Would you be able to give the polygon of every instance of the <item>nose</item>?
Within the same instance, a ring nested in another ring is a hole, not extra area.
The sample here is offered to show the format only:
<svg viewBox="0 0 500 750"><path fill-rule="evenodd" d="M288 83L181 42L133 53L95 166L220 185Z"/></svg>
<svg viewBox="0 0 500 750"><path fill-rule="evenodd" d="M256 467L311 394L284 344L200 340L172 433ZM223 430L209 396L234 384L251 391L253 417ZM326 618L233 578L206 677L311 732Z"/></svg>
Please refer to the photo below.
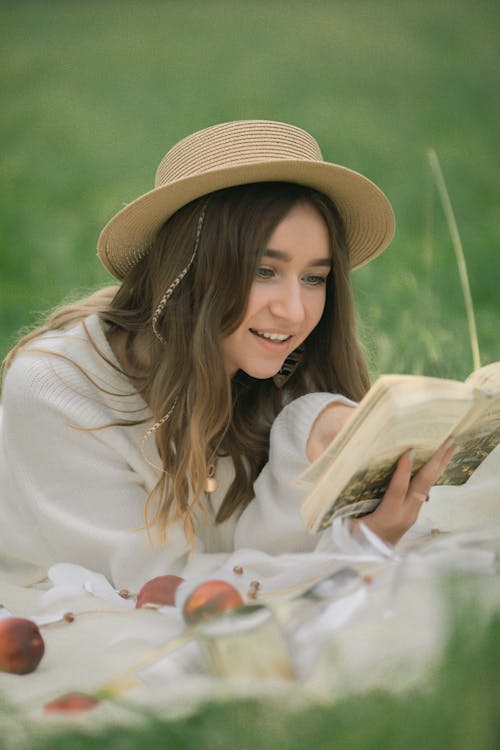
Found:
<svg viewBox="0 0 500 750"><path fill-rule="evenodd" d="M271 312L274 316L295 324L302 323L305 318L305 309L303 297L303 291L298 280L293 280L288 283L280 285L276 290L270 305Z"/></svg>

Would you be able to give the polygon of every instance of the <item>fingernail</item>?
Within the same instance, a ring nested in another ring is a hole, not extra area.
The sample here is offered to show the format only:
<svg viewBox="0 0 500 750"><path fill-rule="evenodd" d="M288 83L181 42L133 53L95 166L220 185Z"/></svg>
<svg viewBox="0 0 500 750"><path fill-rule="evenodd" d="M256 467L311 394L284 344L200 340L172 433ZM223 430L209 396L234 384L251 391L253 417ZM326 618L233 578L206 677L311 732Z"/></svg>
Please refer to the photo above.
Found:
<svg viewBox="0 0 500 750"><path fill-rule="evenodd" d="M454 438L452 437L451 437L446 441L445 446L445 450L449 450L451 447L456 445L456 442Z"/></svg>
<svg viewBox="0 0 500 750"><path fill-rule="evenodd" d="M411 449L408 455L409 460L413 463L414 460L416 456L416 451L415 449Z"/></svg>

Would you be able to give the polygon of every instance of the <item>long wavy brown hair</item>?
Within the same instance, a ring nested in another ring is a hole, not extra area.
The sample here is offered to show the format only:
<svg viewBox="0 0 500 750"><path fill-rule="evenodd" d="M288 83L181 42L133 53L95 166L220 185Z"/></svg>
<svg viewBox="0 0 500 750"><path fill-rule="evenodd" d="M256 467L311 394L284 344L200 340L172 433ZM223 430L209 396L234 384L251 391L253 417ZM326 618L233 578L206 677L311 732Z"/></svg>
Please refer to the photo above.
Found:
<svg viewBox="0 0 500 750"><path fill-rule="evenodd" d="M170 524L181 520L188 536L192 537L197 509L201 506L208 467L219 456L230 456L234 465L234 478L219 509L216 521L222 522L251 501L253 484L268 457L270 427L285 403L307 393L318 391L337 392L359 401L369 387L368 369L356 335L349 262L342 221L335 206L327 197L309 188L289 183L257 183L220 190L180 208L161 228L150 250L118 287L111 287L54 313L44 326L24 337L7 358L7 365L18 350L44 330L62 328L96 311L108 327L110 337L117 333L122 337L121 367L148 402L155 422L171 411L170 417L153 432L163 469L145 509L147 528L156 525L163 539ZM304 343L303 364L280 390L271 379L255 379L240 370L232 379L226 374L220 347L221 340L235 330L243 319L252 283L268 237L292 207L305 202L316 209L328 228L333 269L327 280L326 301L321 320ZM154 335L151 320L165 291L188 264L193 252L201 210L206 211L195 260L168 303L158 323L163 342Z"/></svg>

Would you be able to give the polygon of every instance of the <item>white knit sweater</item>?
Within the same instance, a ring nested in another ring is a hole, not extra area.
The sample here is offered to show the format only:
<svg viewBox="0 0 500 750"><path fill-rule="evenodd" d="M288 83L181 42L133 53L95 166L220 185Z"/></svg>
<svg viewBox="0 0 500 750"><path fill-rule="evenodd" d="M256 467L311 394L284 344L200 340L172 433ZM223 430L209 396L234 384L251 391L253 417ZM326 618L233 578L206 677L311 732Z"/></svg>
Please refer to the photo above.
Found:
<svg viewBox="0 0 500 750"><path fill-rule="evenodd" d="M167 573L181 574L192 553L180 524L171 528L165 545L149 538L143 527L146 498L158 480L160 460L152 438L145 445L146 460L141 450L141 439L152 422L150 409L119 370L98 317L94 314L85 320L93 345L80 323L66 331L45 333L14 359L5 380L0 428L0 569L3 577L20 584L45 576L48 567L55 562L73 562L103 573L114 585L136 588L151 577ZM230 458L219 460L217 470L218 488L198 522L195 552L208 554L229 552L244 547L272 553L313 551L319 538L306 531L298 513L305 491L293 486L293 480L307 465L305 445L313 422L322 409L334 399L348 400L325 392L304 396L284 408L272 428L269 461L255 483L255 497L243 513L217 525L213 520L231 480L233 469ZM107 426L123 419L146 419L145 423L133 426Z"/></svg>

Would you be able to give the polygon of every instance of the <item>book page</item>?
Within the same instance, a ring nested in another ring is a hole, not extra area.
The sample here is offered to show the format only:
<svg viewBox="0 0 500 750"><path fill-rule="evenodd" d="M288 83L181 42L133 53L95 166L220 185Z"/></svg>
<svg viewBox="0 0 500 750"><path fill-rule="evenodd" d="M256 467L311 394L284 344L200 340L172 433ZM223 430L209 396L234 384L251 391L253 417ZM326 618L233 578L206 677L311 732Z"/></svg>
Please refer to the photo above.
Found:
<svg viewBox="0 0 500 750"><path fill-rule="evenodd" d="M460 485L466 482L482 462L497 445L500 441L500 394L496 397L491 397L477 392L478 403L470 418L463 421L453 432L458 448L437 484L442 485Z"/></svg>
<svg viewBox="0 0 500 750"><path fill-rule="evenodd" d="M387 400L387 387L385 382L380 379L371 389L359 405L355 407L354 414L350 419L331 444L295 481L299 485L317 482L321 476L330 464L333 456L337 454L352 438L362 423L366 422L368 415L376 408L380 409L379 402L383 400L385 404ZM390 403L383 408L391 409Z"/></svg>
<svg viewBox="0 0 500 750"><path fill-rule="evenodd" d="M412 437L408 436L408 423L385 424L384 429L373 443L366 455L365 460L339 493L330 514L323 519L321 528L325 527L333 517L348 515L358 516L373 511L378 504L386 491L400 457L407 449L414 448L416 452L413 474L417 472L431 457L439 445L446 439L455 420L460 419L464 412L464 402L460 401L455 404L457 408L447 413L448 419L435 418L430 425L428 407L413 411L411 415Z"/></svg>
<svg viewBox="0 0 500 750"><path fill-rule="evenodd" d="M495 362L479 369L472 373L466 381L467 384L484 392L493 395L500 394L500 362Z"/></svg>
<svg viewBox="0 0 500 750"><path fill-rule="evenodd" d="M363 442L369 443L373 438L371 433L374 429L377 435L380 426L392 419L394 415L402 415L406 412L410 412L420 403L428 403L434 400L446 402L452 398L460 401L472 391L461 382L421 376L399 375L382 375L356 408L354 414L327 449L296 480L297 484L316 483L342 449L352 441L353 436L363 427ZM407 432L407 438L412 438L412 425L406 420L401 420L398 439L402 440ZM432 431L432 419L428 429Z"/></svg>
<svg viewBox="0 0 500 750"><path fill-rule="evenodd" d="M425 463L470 409L474 402L474 393L462 383L432 378L405 376L387 376L382 379L385 392L383 396L379 394L366 413L361 402L356 419L350 420L325 453L300 478L312 478L315 482L300 511L306 524L312 531L325 527L334 516L364 513L374 509L386 490L398 459L409 448L416 449L415 472Z"/></svg>

